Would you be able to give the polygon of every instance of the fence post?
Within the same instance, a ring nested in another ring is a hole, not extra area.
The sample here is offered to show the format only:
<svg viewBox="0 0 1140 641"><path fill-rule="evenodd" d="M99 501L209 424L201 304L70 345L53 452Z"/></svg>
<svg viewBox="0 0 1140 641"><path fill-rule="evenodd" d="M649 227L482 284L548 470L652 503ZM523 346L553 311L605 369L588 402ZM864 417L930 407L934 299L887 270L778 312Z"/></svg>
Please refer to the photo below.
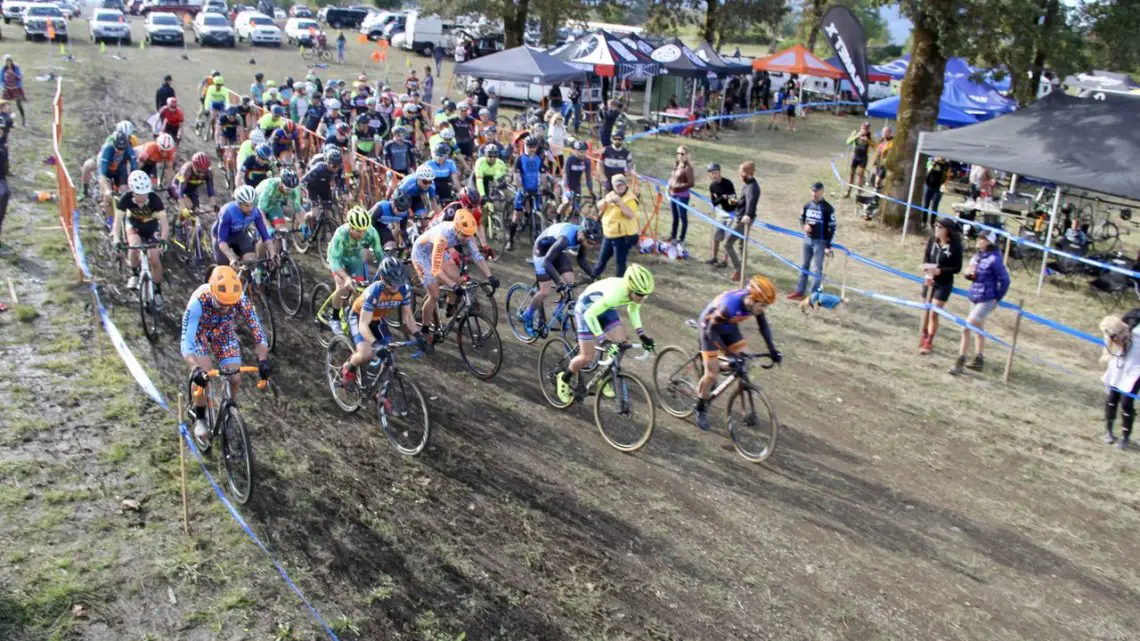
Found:
<svg viewBox="0 0 1140 641"><path fill-rule="evenodd" d="M747 274L748 270L747 266L748 256L748 250L750 243L750 233L753 226L749 225L745 227L744 234L744 239L742 244L741 265L739 276L739 287L744 288L748 278Z"/></svg>
<svg viewBox="0 0 1140 641"><path fill-rule="evenodd" d="M178 438L180 445L180 470L184 534L189 536L188 515L188 500L187 479L185 457L185 451L186 447L181 428L179 428ZM181 391L178 396L177 405L177 412L176 419L180 425L184 417L183 408L184 398Z"/></svg>
<svg viewBox="0 0 1140 641"><path fill-rule="evenodd" d="M1018 301L1018 311L1015 320L1013 335L1004 370L1003 377L1003 383L1008 383L1010 376L1014 357L1017 345L1020 325L1023 313L1024 298Z"/></svg>

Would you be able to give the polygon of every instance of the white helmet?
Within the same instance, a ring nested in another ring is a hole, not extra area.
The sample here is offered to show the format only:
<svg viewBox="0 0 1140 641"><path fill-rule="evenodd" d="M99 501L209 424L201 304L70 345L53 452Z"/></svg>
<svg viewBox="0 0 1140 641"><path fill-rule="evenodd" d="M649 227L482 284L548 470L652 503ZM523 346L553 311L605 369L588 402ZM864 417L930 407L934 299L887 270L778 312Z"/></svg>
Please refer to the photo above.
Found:
<svg viewBox="0 0 1140 641"><path fill-rule="evenodd" d="M331 99L326 102L326 108L333 110L340 110L342 106L340 101L336 99Z"/></svg>
<svg viewBox="0 0 1140 641"><path fill-rule="evenodd" d="M417 180L434 181L435 177L435 174L433 170L425 164L419 167L416 172L416 176Z"/></svg>
<svg viewBox="0 0 1140 641"><path fill-rule="evenodd" d="M441 139L446 141L450 141L454 139L455 135L454 131L450 128L445 128L440 131L440 135Z"/></svg>
<svg viewBox="0 0 1140 641"><path fill-rule="evenodd" d="M405 103L410 101L410 97L407 93L403 93L398 95L398 102L401 103Z"/></svg>
<svg viewBox="0 0 1140 641"><path fill-rule="evenodd" d="M129 136L133 135L134 131L134 125L129 121L124 120L117 123L115 128L115 132L122 132Z"/></svg>
<svg viewBox="0 0 1140 641"><path fill-rule="evenodd" d="M137 195L146 195L151 193L152 189L152 184L150 176L144 171L140 170L135 170L130 173L128 177L128 185L131 191Z"/></svg>
<svg viewBox="0 0 1140 641"><path fill-rule="evenodd" d="M252 187L248 185L244 185L235 190L234 195L236 202L243 204L252 204L256 198L256 190Z"/></svg>
<svg viewBox="0 0 1140 641"><path fill-rule="evenodd" d="M163 151L169 151L175 147L175 140L169 133L160 133L156 139L159 148Z"/></svg>
<svg viewBox="0 0 1140 641"><path fill-rule="evenodd" d="M262 144L265 144L266 141L264 133L260 128L256 128L250 132L249 139L253 147L256 147Z"/></svg>

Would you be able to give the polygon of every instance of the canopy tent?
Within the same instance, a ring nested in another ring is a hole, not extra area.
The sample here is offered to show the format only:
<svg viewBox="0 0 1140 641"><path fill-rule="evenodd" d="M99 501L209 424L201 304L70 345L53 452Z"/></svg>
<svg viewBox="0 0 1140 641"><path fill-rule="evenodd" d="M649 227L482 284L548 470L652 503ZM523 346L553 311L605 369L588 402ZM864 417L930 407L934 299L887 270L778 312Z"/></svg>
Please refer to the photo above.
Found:
<svg viewBox="0 0 1140 641"><path fill-rule="evenodd" d="M807 76L822 77L837 79L845 76L844 72L822 60L804 47L797 44L790 48L761 59L753 60L752 69L758 71L783 72Z"/></svg>
<svg viewBox="0 0 1140 641"><path fill-rule="evenodd" d="M1080 73L1066 77L1063 84L1077 90L1105 90L1126 92L1140 87L1129 75L1123 73L1095 70L1088 73Z"/></svg>
<svg viewBox="0 0 1140 641"><path fill-rule="evenodd" d="M526 46L520 46L458 64L455 68L455 75L468 75L488 79L544 85L552 85L585 78L585 72L542 51Z"/></svg>
<svg viewBox="0 0 1140 641"><path fill-rule="evenodd" d="M660 65L635 49L629 47L615 36L603 30L599 30L550 51L549 54L575 67L592 73L600 77L616 77L622 79L643 79L661 73Z"/></svg>
<svg viewBox="0 0 1140 641"><path fill-rule="evenodd" d="M962 58L953 57L948 59L944 73L947 78L964 78L968 80L971 76L980 75L992 87L1000 92L1008 92L1011 87L1011 79L1007 73L1001 80L995 80L995 76L999 74L999 70L984 70L971 66ZM901 81L904 77L910 60L910 55L906 53L903 57L881 65L872 65L874 70L888 76L893 80Z"/></svg>
<svg viewBox="0 0 1140 641"><path fill-rule="evenodd" d="M938 156L1117 196L1140 199L1140 176L1135 169L1140 163L1140 128L1135 127L1136 108L1128 103L1080 99L1058 92L1052 92L1027 107L1006 115L962 129L920 135L912 179L913 188L920 154ZM1059 188L1055 196L1052 216L1054 223L1061 195ZM1051 246L1053 225L1049 226L1045 246ZM1044 261L1037 291L1043 282Z"/></svg>
<svg viewBox="0 0 1140 641"><path fill-rule="evenodd" d="M969 74L961 74L952 76L948 74L944 79L942 100L981 120L986 120L1010 112L1017 108L1016 100L1004 96L993 87L984 81L976 82L970 80Z"/></svg>
<svg viewBox="0 0 1140 641"><path fill-rule="evenodd" d="M910 56L908 54L903 57L880 65L875 65L876 70L888 76L893 80L900 81L904 78L909 62Z"/></svg>
<svg viewBox="0 0 1140 641"><path fill-rule="evenodd" d="M867 80L870 82L890 82L891 76L877 69L875 65L868 65L868 76ZM849 81L849 77L837 55L824 61L831 65L843 73L842 78Z"/></svg>
<svg viewBox="0 0 1140 641"><path fill-rule="evenodd" d="M960 127L977 123L978 119L944 100L940 102L937 124L952 128ZM873 117L893 120L897 119L897 112L900 100L899 96L893 96L872 103L868 106L867 115Z"/></svg>
<svg viewBox="0 0 1140 641"><path fill-rule="evenodd" d="M736 63L728 60L722 56L706 41L702 40L693 51L704 61L709 64L711 71L719 75L733 75L750 73L753 68L749 65Z"/></svg>
<svg viewBox="0 0 1140 641"><path fill-rule="evenodd" d="M632 50L636 51L648 57L656 47L651 43L646 40L639 35L634 33L623 33L619 34L615 34L622 43Z"/></svg>
<svg viewBox="0 0 1140 641"><path fill-rule="evenodd" d="M702 78L706 77L709 71L713 71L712 67L692 50L678 39L674 38L665 42L651 52L650 57L662 65L667 74L688 77Z"/></svg>

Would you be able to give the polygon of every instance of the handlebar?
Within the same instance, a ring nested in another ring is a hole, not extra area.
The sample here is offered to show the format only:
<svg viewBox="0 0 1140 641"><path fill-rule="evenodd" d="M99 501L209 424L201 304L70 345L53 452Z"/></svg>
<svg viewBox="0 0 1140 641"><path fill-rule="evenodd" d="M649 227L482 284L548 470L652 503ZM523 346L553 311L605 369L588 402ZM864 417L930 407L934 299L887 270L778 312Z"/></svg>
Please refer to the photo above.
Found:
<svg viewBox="0 0 1140 641"><path fill-rule="evenodd" d="M206 372L206 374L209 378L228 377L234 376L243 373L250 373L255 374L260 372L258 366L243 366L237 368L213 369ZM266 389L269 385L269 380L259 380L257 384L257 389Z"/></svg>
<svg viewBox="0 0 1140 641"><path fill-rule="evenodd" d="M765 360L768 362L759 364L764 369L772 369L777 364L771 353L740 353L727 356L720 357L731 364L742 366L750 360Z"/></svg>

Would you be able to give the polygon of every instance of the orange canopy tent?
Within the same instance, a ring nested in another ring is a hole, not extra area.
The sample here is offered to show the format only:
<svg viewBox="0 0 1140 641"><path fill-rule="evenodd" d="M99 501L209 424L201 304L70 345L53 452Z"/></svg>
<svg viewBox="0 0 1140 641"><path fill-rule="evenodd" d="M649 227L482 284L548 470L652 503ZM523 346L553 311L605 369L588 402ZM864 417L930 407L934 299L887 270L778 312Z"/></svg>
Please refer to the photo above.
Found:
<svg viewBox="0 0 1140 641"><path fill-rule="evenodd" d="M837 79L845 76L844 72L829 64L816 56L803 46L797 44L790 48L763 58L754 60L752 64L753 69L757 71L782 72L809 76L822 77Z"/></svg>

